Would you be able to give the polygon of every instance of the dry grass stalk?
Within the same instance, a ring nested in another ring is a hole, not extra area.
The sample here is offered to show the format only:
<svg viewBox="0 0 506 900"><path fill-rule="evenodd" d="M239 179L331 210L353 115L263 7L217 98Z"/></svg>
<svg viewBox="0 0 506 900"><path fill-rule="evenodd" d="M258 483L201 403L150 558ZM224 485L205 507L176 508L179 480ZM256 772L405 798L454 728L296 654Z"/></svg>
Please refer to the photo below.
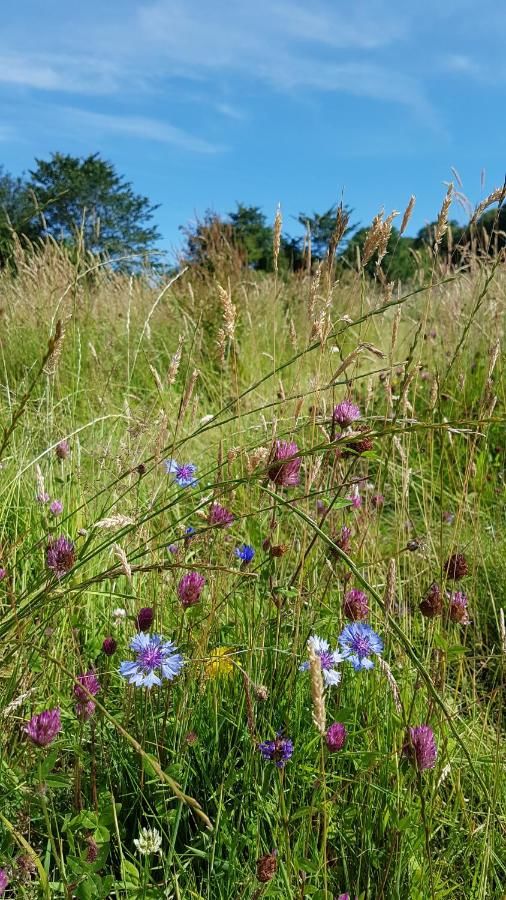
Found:
<svg viewBox="0 0 506 900"><path fill-rule="evenodd" d="M297 334L294 322L291 317L289 324L289 333L290 341L293 351L297 351L298 347Z"/></svg>
<svg viewBox="0 0 506 900"><path fill-rule="evenodd" d="M335 225L329 243L327 253L327 271L329 278L329 283L331 277L335 260L336 251L347 229L349 221L349 213L340 203L337 210Z"/></svg>
<svg viewBox="0 0 506 900"><path fill-rule="evenodd" d="M180 365L182 356L182 349L184 341L184 337L180 335L178 339L178 345L175 352L172 356L167 376L168 385L172 385L175 382Z"/></svg>
<svg viewBox="0 0 506 900"><path fill-rule="evenodd" d="M118 514L100 520L96 522L94 527L106 530L110 529L121 528L125 526L134 524L134 519L128 516Z"/></svg>
<svg viewBox="0 0 506 900"><path fill-rule="evenodd" d="M227 292L219 283L217 286L223 310L223 330L226 336L230 341L234 341L237 312L237 308L232 302L230 294L230 287Z"/></svg>
<svg viewBox="0 0 506 900"><path fill-rule="evenodd" d="M65 333L65 329L60 320L56 324L54 336L51 337L48 346L48 354L43 368L43 372L45 375L50 377L55 375L62 350Z"/></svg>
<svg viewBox="0 0 506 900"><path fill-rule="evenodd" d="M376 269L378 272L382 261L387 252L389 239L391 234L393 219L400 214L398 211L394 210L389 215L386 220L382 224L381 231L377 249L378 255L376 265Z"/></svg>
<svg viewBox="0 0 506 900"><path fill-rule="evenodd" d="M487 379L488 381L491 377L495 368L500 352L500 348L501 344L499 338L497 340L490 350L489 363L487 374Z"/></svg>
<svg viewBox="0 0 506 900"><path fill-rule="evenodd" d="M274 270L277 275L278 272L278 260L280 249L281 240L282 220L281 208L278 206L275 217L273 232L273 254Z"/></svg>
<svg viewBox="0 0 506 900"><path fill-rule="evenodd" d="M501 646L503 654L506 654L506 633L505 614L504 609L500 608L499 611L499 629L501 641Z"/></svg>
<svg viewBox="0 0 506 900"><path fill-rule="evenodd" d="M366 237L362 253L361 266L365 267L377 249L381 240L382 236L384 210L381 210L373 219L370 229Z"/></svg>
<svg viewBox="0 0 506 900"><path fill-rule="evenodd" d="M315 309L316 305L316 301L320 285L322 269L322 265L320 261L310 284L310 291L308 309L309 319L310 317L311 322L314 318Z"/></svg>
<svg viewBox="0 0 506 900"><path fill-rule="evenodd" d="M429 410L432 412L435 408L438 400L439 392L439 384L437 375L435 375L432 382L431 391L429 399Z"/></svg>
<svg viewBox="0 0 506 900"><path fill-rule="evenodd" d="M257 448L249 453L246 453L246 466L248 474L252 474L260 465L266 465L270 452L269 447L262 446Z"/></svg>
<svg viewBox="0 0 506 900"><path fill-rule="evenodd" d="M218 357L222 368L226 367L225 366L226 342L226 335L224 329L220 328L217 334L216 344L218 351Z"/></svg>
<svg viewBox="0 0 506 900"><path fill-rule="evenodd" d="M40 466L36 463L35 470L37 490L37 497L42 498L46 496L45 483L43 475Z"/></svg>
<svg viewBox="0 0 506 900"><path fill-rule="evenodd" d="M391 690L396 710L399 714L402 714L403 710L399 689L392 672L387 662L380 656L378 656L378 666L385 676Z"/></svg>
<svg viewBox="0 0 506 900"><path fill-rule="evenodd" d="M399 236L402 236L406 229L412 214L416 201L415 195L411 195L410 199L406 208L404 212L399 233Z"/></svg>
<svg viewBox="0 0 506 900"><path fill-rule="evenodd" d="M163 391L163 385L162 380L157 370L153 365L149 364L149 367L155 381L158 390L161 394Z"/></svg>
<svg viewBox="0 0 506 900"><path fill-rule="evenodd" d="M436 225L434 241L434 252L436 253L443 237L447 231L448 223L448 213L453 197L454 187L451 181L448 186L447 192L442 204L438 217Z"/></svg>
<svg viewBox="0 0 506 900"><path fill-rule="evenodd" d="M497 202L502 204L506 198L506 182L501 188L497 188L484 199L475 209L469 224L475 223L489 206Z"/></svg>
<svg viewBox="0 0 506 900"><path fill-rule="evenodd" d="M388 566L385 590L383 599L385 614L388 615L393 606L396 594L396 562L395 558L391 558Z"/></svg>
<svg viewBox="0 0 506 900"><path fill-rule="evenodd" d="M321 662L315 651L310 639L308 645L311 694L313 709L312 716L314 724L321 735L324 735L326 730L326 716L324 690Z"/></svg>
<svg viewBox="0 0 506 900"><path fill-rule="evenodd" d="M126 554L122 547L118 544L114 543L112 548L114 556L119 560L122 572L128 580L131 585L132 582L132 570L127 558Z"/></svg>
<svg viewBox="0 0 506 900"><path fill-rule="evenodd" d="M402 307L399 305L397 308L392 325L391 342L391 353L393 356L397 342L398 335L399 329L402 313Z"/></svg>
<svg viewBox="0 0 506 900"><path fill-rule="evenodd" d="M181 403L180 414L180 418L183 418L192 397L196 382L199 376L199 370L194 369L187 384L185 392Z"/></svg>

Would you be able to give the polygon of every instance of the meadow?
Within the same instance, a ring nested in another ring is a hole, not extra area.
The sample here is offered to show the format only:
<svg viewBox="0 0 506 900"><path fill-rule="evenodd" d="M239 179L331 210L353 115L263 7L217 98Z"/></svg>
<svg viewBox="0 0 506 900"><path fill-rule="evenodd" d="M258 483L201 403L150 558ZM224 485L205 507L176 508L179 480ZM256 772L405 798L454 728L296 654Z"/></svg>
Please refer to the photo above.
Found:
<svg viewBox="0 0 506 900"><path fill-rule="evenodd" d="M410 285L389 284L387 256L375 280L360 265L338 276L328 260L296 274L261 274L217 260L209 270L184 270L163 282L148 273L132 276L69 257L53 242L34 253L17 250L17 273L0 271L1 354L0 521L0 894L6 897L119 898L358 898L362 899L503 898L505 877L503 743L506 578L504 481L505 397L501 344L506 302L505 258L473 255L456 271L435 245L432 264Z"/></svg>

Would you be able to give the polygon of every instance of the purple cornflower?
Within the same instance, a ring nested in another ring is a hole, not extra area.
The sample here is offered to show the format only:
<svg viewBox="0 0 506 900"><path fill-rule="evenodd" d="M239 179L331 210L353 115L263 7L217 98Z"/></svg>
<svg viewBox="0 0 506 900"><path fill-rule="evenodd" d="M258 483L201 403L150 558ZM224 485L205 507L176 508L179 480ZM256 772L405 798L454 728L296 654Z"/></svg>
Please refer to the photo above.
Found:
<svg viewBox="0 0 506 900"><path fill-rule="evenodd" d="M24 731L32 742L39 746L46 746L52 742L61 730L61 719L60 710L57 706L57 708L46 710L34 715L24 727Z"/></svg>
<svg viewBox="0 0 506 900"><path fill-rule="evenodd" d="M184 608L194 605L199 601L206 579L199 573L195 571L190 571L183 576L180 580L177 589L178 596L181 603Z"/></svg>
<svg viewBox="0 0 506 900"><path fill-rule="evenodd" d="M283 768L287 762L291 757L293 753L294 747L292 740L288 738L282 737L282 733L278 732L275 740L262 742L257 746L264 760L273 761L278 768Z"/></svg>
<svg viewBox="0 0 506 900"><path fill-rule="evenodd" d="M327 729L325 738L327 747L330 752L337 752L343 748L347 739L347 734L345 726L343 724L335 722Z"/></svg>
<svg viewBox="0 0 506 900"><path fill-rule="evenodd" d="M179 487L183 488L196 486L198 484L198 480L195 476L197 471L197 466L191 463L178 464L174 459L169 459L164 462L167 473L174 475L174 478Z"/></svg>
<svg viewBox="0 0 506 900"><path fill-rule="evenodd" d="M243 544L235 548L235 556L242 561L243 564L246 565L250 563L253 559L255 555L255 549L250 545Z"/></svg>
<svg viewBox="0 0 506 900"><path fill-rule="evenodd" d="M352 424L356 420L361 418L361 412L358 406L350 401L345 400L335 406L333 413L333 419L342 427L346 427Z"/></svg>
<svg viewBox="0 0 506 900"><path fill-rule="evenodd" d="M270 460L268 471L268 476L273 483L279 486L286 487L290 487L298 485L300 481L300 470L302 461L298 455L299 449L296 443L277 440Z"/></svg>
<svg viewBox="0 0 506 900"><path fill-rule="evenodd" d="M50 540L46 548L46 565L55 575L59 580L73 567L75 560L75 547L72 541L61 535L60 537Z"/></svg>
<svg viewBox="0 0 506 900"><path fill-rule="evenodd" d="M109 636L104 639L102 646L102 650L106 656L112 656L116 652L117 648L117 641L111 636Z"/></svg>
<svg viewBox="0 0 506 900"><path fill-rule="evenodd" d="M63 511L63 503L56 499L51 502L49 509L52 515L56 517L60 515Z"/></svg>
<svg viewBox="0 0 506 900"><path fill-rule="evenodd" d="M326 687L337 685L340 681L341 675L335 668L344 658L337 649L332 652L327 641L315 635L309 638L308 642L311 646L315 653L320 659L323 679ZM299 671L308 671L310 667L309 661L306 661L299 666Z"/></svg>
<svg viewBox="0 0 506 900"><path fill-rule="evenodd" d="M0 895L3 895L4 892L9 883L9 879L4 869L0 869Z"/></svg>
<svg viewBox="0 0 506 900"><path fill-rule="evenodd" d="M231 525L234 520L234 515L228 510L217 502L213 502L209 510L208 517L208 522L209 526L224 527Z"/></svg>
<svg viewBox="0 0 506 900"><path fill-rule="evenodd" d="M160 635L154 634L149 635L141 632L132 639L130 647L135 653L136 657L135 661L125 661L120 664L119 673L132 685L150 688L154 685L161 685L163 680L173 680L180 672L184 664L183 656L178 653L173 641L165 641Z"/></svg>
<svg viewBox="0 0 506 900"><path fill-rule="evenodd" d="M368 599L366 594L361 590L354 588L347 592L344 596L343 605L344 615L349 619L356 621L364 620L368 617L369 613Z"/></svg>
<svg viewBox="0 0 506 900"><path fill-rule="evenodd" d="M374 663L370 658L371 654L381 654L383 647L383 642L379 635L367 624L359 622L354 622L345 626L338 639L342 652L343 657L349 660L356 671L363 669L373 669Z"/></svg>
<svg viewBox="0 0 506 900"><path fill-rule="evenodd" d="M153 623L154 619L154 612L153 608L149 607L145 607L140 609L137 615L136 620L136 624L139 631L146 632L150 629Z"/></svg>
<svg viewBox="0 0 506 900"><path fill-rule="evenodd" d="M64 439L58 443L55 449L56 456L61 460L63 460L67 458L71 449L67 440Z"/></svg>
<svg viewBox="0 0 506 900"><path fill-rule="evenodd" d="M466 594L460 591L450 593L449 598L449 613L451 621L464 625L470 624L470 621L468 613L468 600Z"/></svg>
<svg viewBox="0 0 506 900"><path fill-rule="evenodd" d="M423 770L433 768L435 764L437 756L437 750L433 730L427 724L408 728L407 738L403 750L404 754L410 758L418 770Z"/></svg>
<svg viewBox="0 0 506 900"><path fill-rule="evenodd" d="M73 690L74 696L80 703L85 703L89 701L88 693L94 696L100 692L100 684L93 670L89 670L87 673L79 675L76 680Z"/></svg>

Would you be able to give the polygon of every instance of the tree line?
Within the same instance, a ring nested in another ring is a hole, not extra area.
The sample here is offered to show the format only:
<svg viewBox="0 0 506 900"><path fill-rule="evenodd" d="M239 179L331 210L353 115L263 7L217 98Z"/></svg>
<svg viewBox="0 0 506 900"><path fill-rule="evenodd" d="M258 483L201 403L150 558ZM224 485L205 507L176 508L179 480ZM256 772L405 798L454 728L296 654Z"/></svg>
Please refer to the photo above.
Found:
<svg viewBox="0 0 506 900"><path fill-rule="evenodd" d="M156 251L161 236L153 220L158 206L135 192L132 184L118 174L113 164L95 154L85 157L54 153L49 160L36 159L34 168L23 177L14 177L0 167L0 268L14 261L16 241L34 246L48 238L58 241L72 253L84 250L125 270L136 271L149 254ZM272 272L274 268L274 227L259 207L238 203L235 210L223 216L210 210L194 224L181 227L184 242L181 254L182 260L203 270L212 270L217 258L229 255L235 263L262 272ZM286 233L278 234L277 268L285 272L301 270L331 255L341 269L356 268L360 261L369 229L352 222L354 210L337 204L322 212L301 213L295 218L300 234L294 237ZM451 220L438 251L452 264L463 265L472 250L493 255L506 245L506 207L484 213L473 229ZM389 236L383 271L388 280L407 282L432 261L432 248L437 222L425 226L414 237L403 234L393 225ZM372 277L377 273L372 259L365 268Z"/></svg>

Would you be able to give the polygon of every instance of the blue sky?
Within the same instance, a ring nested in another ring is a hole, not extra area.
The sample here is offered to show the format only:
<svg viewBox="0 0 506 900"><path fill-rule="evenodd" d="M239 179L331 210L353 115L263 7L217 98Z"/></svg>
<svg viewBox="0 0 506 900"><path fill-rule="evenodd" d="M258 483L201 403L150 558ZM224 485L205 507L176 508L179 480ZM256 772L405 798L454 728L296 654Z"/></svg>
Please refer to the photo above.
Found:
<svg viewBox="0 0 506 900"><path fill-rule="evenodd" d="M342 197L355 211L354 220L367 224L380 208L403 210L412 192L417 196L412 232L436 216L454 165L462 178L464 191L473 203L503 182L506 166L506 4L500 0L424 0L212 0L89 0L76 6L62 0L26 0L3 9L0 37L0 163L16 175L56 150L78 155L100 152L145 195L162 205L156 216L167 249L180 241L178 227L209 208L226 213L239 201L261 206L270 219L281 202L285 231L298 231L291 217L301 212L322 211ZM456 206L451 213L461 219L462 211Z"/></svg>

